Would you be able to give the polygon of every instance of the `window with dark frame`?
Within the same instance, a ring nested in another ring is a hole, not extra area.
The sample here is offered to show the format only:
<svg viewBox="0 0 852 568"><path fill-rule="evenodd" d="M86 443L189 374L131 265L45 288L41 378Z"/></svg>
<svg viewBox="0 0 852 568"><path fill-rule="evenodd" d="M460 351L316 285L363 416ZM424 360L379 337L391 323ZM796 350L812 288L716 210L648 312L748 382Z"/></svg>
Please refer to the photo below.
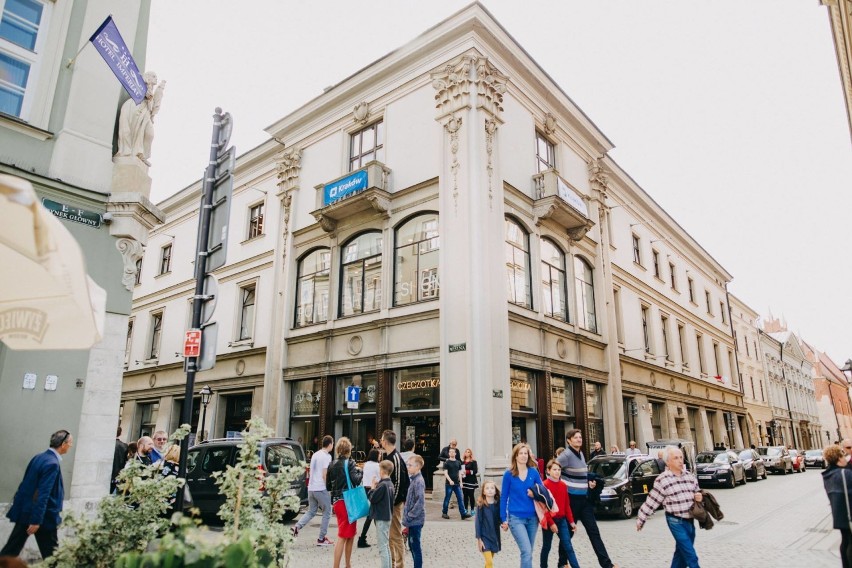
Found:
<svg viewBox="0 0 852 568"><path fill-rule="evenodd" d="M438 264L440 241L438 230L439 220L436 213L425 213L408 220L395 231L395 260L393 306L403 305L421 301L439 298L439 286Z"/></svg>
<svg viewBox="0 0 852 568"><path fill-rule="evenodd" d="M661 278L660 272L659 257L659 252L655 250L652 250L652 254L654 273L654 277Z"/></svg>
<svg viewBox="0 0 852 568"><path fill-rule="evenodd" d="M676 272L675 264L670 262L669 265L670 272L671 288L672 290L677 291L677 287Z"/></svg>
<svg viewBox="0 0 852 568"><path fill-rule="evenodd" d="M632 234L633 261L637 264L642 265L640 243L640 238L636 234Z"/></svg>
<svg viewBox="0 0 852 568"><path fill-rule="evenodd" d="M134 319L130 318L128 322L125 351L125 366L129 366L132 341L134 323Z"/></svg>
<svg viewBox="0 0 852 568"><path fill-rule="evenodd" d="M727 323L727 319L725 313L725 305L723 301L720 301L720 312L722 323L725 324Z"/></svg>
<svg viewBox="0 0 852 568"><path fill-rule="evenodd" d="M383 121L379 121L368 126L350 135L349 168L350 172L360 169L373 160L384 161L384 128Z"/></svg>
<svg viewBox="0 0 852 568"><path fill-rule="evenodd" d="M541 243L541 260L542 296L544 314L564 321L568 320L566 296L566 281L565 256L561 249L548 239L542 238Z"/></svg>
<svg viewBox="0 0 852 568"><path fill-rule="evenodd" d="M256 284L252 284L247 286L240 288L241 301L240 324L238 340L247 340L252 338L253 334L255 314L256 290Z"/></svg>
<svg viewBox="0 0 852 568"><path fill-rule="evenodd" d="M707 314L712 316L713 315L712 311L711 296L710 292L707 290L705 290L705 300L706 304Z"/></svg>
<svg viewBox="0 0 852 568"><path fill-rule="evenodd" d="M548 169L555 169L555 145L547 139L541 132L536 131L536 161L537 173L540 173Z"/></svg>
<svg viewBox="0 0 852 568"><path fill-rule="evenodd" d="M163 312L151 313L151 328L148 358L151 359L156 359L159 357L163 318Z"/></svg>
<svg viewBox="0 0 852 568"><path fill-rule="evenodd" d="M168 244L162 247L161 252L160 268L159 275L165 274L170 272L170 265L172 253L172 244Z"/></svg>
<svg viewBox="0 0 852 568"><path fill-rule="evenodd" d="M690 302L695 303L694 290L694 283L693 279L688 277L688 286L689 298Z"/></svg>
<svg viewBox="0 0 852 568"><path fill-rule="evenodd" d="M697 332L696 337L698 348L699 370L701 374L706 374L705 356L703 350L703 335Z"/></svg>
<svg viewBox="0 0 852 568"><path fill-rule="evenodd" d="M531 277L529 243L529 236L519 224L510 218L506 218L506 264L509 302L527 308L532 308L531 291Z"/></svg>
<svg viewBox="0 0 852 568"><path fill-rule="evenodd" d="M328 315L330 284L331 252L329 248L321 248L313 251L299 260L297 274L296 305L294 328L328 321Z"/></svg>
<svg viewBox="0 0 852 568"><path fill-rule="evenodd" d="M574 260L575 280L575 293L577 305L577 325L582 328L597 334L596 311L594 288L594 275L591 265L582 258L575 256Z"/></svg>
<svg viewBox="0 0 852 568"><path fill-rule="evenodd" d="M668 331L668 318L665 316L661 316L661 337L663 345L664 354L665 360L671 362L672 360L672 355L669 348Z"/></svg>
<svg viewBox="0 0 852 568"><path fill-rule="evenodd" d="M644 351L647 353L651 353L651 342L649 326L649 310L648 306L642 305L641 308L641 319L643 335L644 347Z"/></svg>
<svg viewBox="0 0 852 568"><path fill-rule="evenodd" d="M249 211L249 226L247 239L251 239L263 235L264 211L264 203L261 202L251 207Z"/></svg>
<svg viewBox="0 0 852 568"><path fill-rule="evenodd" d="M140 285L141 283L141 277L142 263L143 259L139 258L136 262L135 283L135 285Z"/></svg>
<svg viewBox="0 0 852 568"><path fill-rule="evenodd" d="M36 69L40 51L39 36L44 34L43 22L47 3L37 0L6 0L3 7L0 23L0 77L4 78L0 86L0 112L19 118L24 118L27 91L36 81L31 72Z"/></svg>
<svg viewBox="0 0 852 568"><path fill-rule="evenodd" d="M678 336L679 346L681 358L681 362L684 367L689 367L689 362L686 355L686 343L685 326L678 321L677 327L678 331Z"/></svg>
<svg viewBox="0 0 852 568"><path fill-rule="evenodd" d="M340 316L346 316L380 310L382 302L382 285L381 281L382 267L382 242L383 238L381 232L372 231L361 235L346 243L342 248L343 256L341 263Z"/></svg>

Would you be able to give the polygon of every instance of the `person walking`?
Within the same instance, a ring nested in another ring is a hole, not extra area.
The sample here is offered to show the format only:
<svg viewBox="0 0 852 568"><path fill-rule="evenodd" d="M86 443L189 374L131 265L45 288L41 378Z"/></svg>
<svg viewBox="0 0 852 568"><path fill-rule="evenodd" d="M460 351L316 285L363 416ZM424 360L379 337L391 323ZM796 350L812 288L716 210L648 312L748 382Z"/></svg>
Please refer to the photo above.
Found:
<svg viewBox="0 0 852 568"><path fill-rule="evenodd" d="M368 496L372 489L372 484L380 478L380 470L379 463L381 460L381 454L380 450L374 448L370 450L363 468L362 486L364 486ZM371 524L372 520L369 515L365 520L357 545L358 548L369 548L370 546L367 542L367 534Z"/></svg>
<svg viewBox="0 0 852 568"><path fill-rule="evenodd" d="M11 507L6 516L14 525L6 544L0 552L0 556L18 557L30 535L34 535L40 552L43 559L50 558L58 545L57 529L61 521L60 514L63 508L64 488L60 465L62 458L73 446L73 437L68 430L59 430L50 436L49 449L33 457L27 466L24 477L15 494Z"/></svg>
<svg viewBox="0 0 852 568"><path fill-rule="evenodd" d="M610 558L601 537L594 513L594 504L589 498L589 489L595 489L597 482L588 480L588 469L582 450L583 439L581 430L573 429L568 431L566 439L567 449L556 459L562 469L562 478L567 484L573 516L576 522L582 524L594 550L601 568L611 568L615 565Z"/></svg>
<svg viewBox="0 0 852 568"><path fill-rule="evenodd" d="M425 482L421 472L425 462L421 456L413 454L406 463L409 476L410 483L403 513L402 523L408 533L408 541L414 564L414 568L422 568L423 564L422 558L421 539L422 529L425 523Z"/></svg>
<svg viewBox="0 0 852 568"><path fill-rule="evenodd" d="M464 452L462 462L462 490L464 498L464 506L466 511L471 514L475 514L476 509L475 492L479 486L478 481L478 465L474 457L471 449L467 448Z"/></svg>
<svg viewBox="0 0 852 568"><path fill-rule="evenodd" d="M300 532L311 520L316 515L318 507L323 511L319 534L316 542L317 546L331 546L335 543L327 538L327 534L332 505L330 496L326 486L328 469L332 461L331 454L334 442L332 435L327 435L322 438L322 447L311 456L308 489L308 498L309 506L308 510L291 529L293 536L298 536Z"/></svg>
<svg viewBox="0 0 852 568"><path fill-rule="evenodd" d="M122 428L119 424L117 430L110 484L110 495L116 492L116 479L118 475L124 467L127 461L128 445L123 442L120 438L122 432Z"/></svg>
<svg viewBox="0 0 852 568"><path fill-rule="evenodd" d="M532 487L542 481L528 445L524 443L514 445L510 462L510 468L504 472L500 500L501 529L510 531L520 550L520 568L532 568L532 553L538 526L538 518L534 503Z"/></svg>
<svg viewBox="0 0 852 568"><path fill-rule="evenodd" d="M477 502L475 523L475 533L478 548L485 561L485 568L492 568L494 555L501 551L501 538L499 528L501 524L500 515L500 494L495 483L489 480L484 482Z"/></svg>
<svg viewBox="0 0 852 568"><path fill-rule="evenodd" d="M699 568L699 560L694 548L695 532L695 525L691 510L694 503L704 500L697 481L692 474L684 469L683 452L675 446L667 446L664 451L667 468L655 481L652 489L639 511L636 526L637 531L641 531L646 521L660 505L664 505L667 524L675 540L676 546L671 565L674 568Z"/></svg>
<svg viewBox="0 0 852 568"><path fill-rule="evenodd" d="M542 537L542 547L540 555L540 568L547 568L548 560L554 533L559 536L558 561L557 568L563 568L567 564L574 568L579 568L579 564L571 542L572 535L576 528L575 521L571 511L570 500L565 483L561 479L561 467L555 459L551 459L547 465L547 476L544 481L544 486L549 490L558 509L556 512L548 512L544 515L548 521L552 521L551 529L544 528Z"/></svg>
<svg viewBox="0 0 852 568"><path fill-rule="evenodd" d="M409 484L409 479L406 465L396 448L397 436L392 430L385 430L381 437L381 445L385 453L385 459L394 464L394 470L391 476L391 480L394 486L394 501L393 516L390 529L390 549L393 568L402 568L404 564L404 547L401 522L404 505L407 495Z"/></svg>
<svg viewBox="0 0 852 568"><path fill-rule="evenodd" d="M382 568L391 568L391 561L389 543L389 536L391 519L393 515L394 491L390 477L395 465L390 461L384 460L379 464L380 472L379 480L374 480L371 485L371 491L369 496L370 504L369 518L375 521L377 529L377 541Z"/></svg>
<svg viewBox="0 0 852 568"><path fill-rule="evenodd" d="M345 552L346 558L346 568L351 567L351 557L354 540L357 533L357 521L349 523L343 492L348 489L347 474L353 486L360 484L362 477L362 473L351 458L352 444L346 436L338 439L335 451L338 458L329 465L326 477L326 489L329 493L331 504L337 520L338 528L338 539L334 545L334 551L333 568L340 568L340 561Z"/></svg>
<svg viewBox="0 0 852 568"><path fill-rule="evenodd" d="M456 452L455 448L450 448L448 459L444 462L445 492L442 510L442 519L449 519L448 512L448 507L451 498L454 494L458 503L461 519L464 520L470 517L465 509L464 500L461 489L461 474L462 464L456 457Z"/></svg>
<svg viewBox="0 0 852 568"><path fill-rule="evenodd" d="M849 505L852 494L852 472L848 471L847 465L849 458L838 445L833 445L826 448L823 453L827 466L822 473L824 487L830 502L833 524L833 528L841 530L840 556L844 567L852 567L852 516Z"/></svg>

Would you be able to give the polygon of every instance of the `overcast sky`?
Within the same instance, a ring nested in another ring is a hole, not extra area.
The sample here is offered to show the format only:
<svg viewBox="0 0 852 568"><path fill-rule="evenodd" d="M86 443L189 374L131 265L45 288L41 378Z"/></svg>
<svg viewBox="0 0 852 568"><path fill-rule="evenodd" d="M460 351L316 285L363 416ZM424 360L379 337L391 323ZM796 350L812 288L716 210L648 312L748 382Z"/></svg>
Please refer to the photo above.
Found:
<svg viewBox="0 0 852 568"><path fill-rule="evenodd" d="M486 0L482 3L614 143L613 158L682 226L735 277L728 289L762 314L784 315L790 328L841 363L852 356L852 196L852 146L826 8L816 0L613 1L609 0L509 1ZM153 201L160 201L199 179L206 162L214 107L231 112L235 125L232 140L240 154L268 139L262 129L301 106L332 85L412 39L468 4L460 1L281 2L269 1L153 0L146 67L168 82L156 129L152 155Z"/></svg>

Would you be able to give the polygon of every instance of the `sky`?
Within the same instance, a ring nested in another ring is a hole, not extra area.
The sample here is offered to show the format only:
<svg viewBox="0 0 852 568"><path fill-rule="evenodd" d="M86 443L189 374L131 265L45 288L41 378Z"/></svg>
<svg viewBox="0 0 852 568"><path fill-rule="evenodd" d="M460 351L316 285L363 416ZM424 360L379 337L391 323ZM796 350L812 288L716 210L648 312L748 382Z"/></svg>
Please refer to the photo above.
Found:
<svg viewBox="0 0 852 568"><path fill-rule="evenodd" d="M827 10L816 0L653 0L610 0L508 1L486 0L482 3L615 145L609 155L734 277L729 290L761 314L783 316L790 329L840 364L852 356L852 145ZM146 65L168 83L156 122L152 154L152 200L156 203L200 179L206 162L215 107L231 112L234 122L233 142L239 155L269 139L263 129L322 93L323 88L334 84L404 44L465 6L467 2L444 0L421 2L396 0L295 2L247 0L153 0Z"/></svg>

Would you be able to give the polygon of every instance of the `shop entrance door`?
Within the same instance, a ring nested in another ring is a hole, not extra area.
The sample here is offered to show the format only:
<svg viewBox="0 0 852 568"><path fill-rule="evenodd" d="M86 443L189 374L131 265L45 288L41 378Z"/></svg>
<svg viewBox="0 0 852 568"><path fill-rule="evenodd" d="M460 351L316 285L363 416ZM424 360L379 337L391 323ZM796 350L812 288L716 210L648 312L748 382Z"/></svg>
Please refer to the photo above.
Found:
<svg viewBox="0 0 852 568"><path fill-rule="evenodd" d="M370 440L374 439L379 440L379 436L376 431L376 419L374 414L366 415L354 415L352 419L352 428L350 431L350 419L348 414L340 414L336 422L335 429L336 432L341 432L341 436L349 437L353 447L353 459L359 462L365 461L368 452L371 447Z"/></svg>
<svg viewBox="0 0 852 568"><path fill-rule="evenodd" d="M415 442L414 452L422 457L425 463L422 471L426 487L432 489L432 475L438 467L440 450L440 416L424 416L401 416L401 440L412 438Z"/></svg>

